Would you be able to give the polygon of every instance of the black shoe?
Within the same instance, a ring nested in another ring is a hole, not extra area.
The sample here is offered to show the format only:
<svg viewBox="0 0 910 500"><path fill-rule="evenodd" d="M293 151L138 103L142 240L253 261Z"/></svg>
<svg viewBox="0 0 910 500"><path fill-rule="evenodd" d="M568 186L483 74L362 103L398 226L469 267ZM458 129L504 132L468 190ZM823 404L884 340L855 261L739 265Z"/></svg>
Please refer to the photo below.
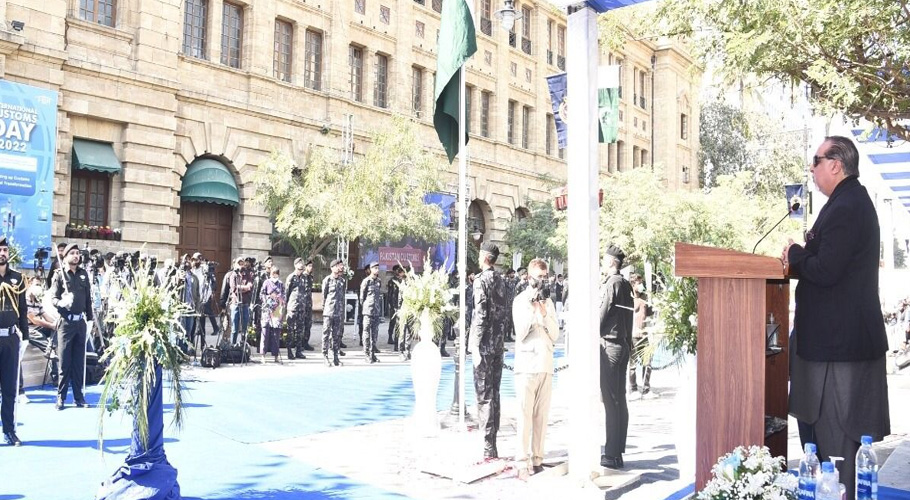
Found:
<svg viewBox="0 0 910 500"><path fill-rule="evenodd" d="M395 343L394 339L390 337L387 343L390 345L394 345Z"/></svg>
<svg viewBox="0 0 910 500"><path fill-rule="evenodd" d="M342 356L346 356L346 352L344 351L340 351L339 350L338 355Z"/></svg>
<svg viewBox="0 0 910 500"><path fill-rule="evenodd" d="M81 398L76 400L75 401L75 406L79 408L82 408L88 406L87 402L83 399L85 398Z"/></svg>
<svg viewBox="0 0 910 500"><path fill-rule="evenodd" d="M380 350L374 344L371 352L375 354L380 352Z"/></svg>
<svg viewBox="0 0 910 500"><path fill-rule="evenodd" d="M340 366L341 364L340 360L339 360L338 356L335 356L333 360L334 367L335 366Z"/></svg>
<svg viewBox="0 0 910 500"><path fill-rule="evenodd" d="M342 342L340 344L340 348L347 348L348 346Z"/></svg>
<svg viewBox="0 0 910 500"><path fill-rule="evenodd" d="M292 360L295 359L295 356L293 352L289 349L287 355L288 360ZM277 356L276 357L277 359Z"/></svg>
<svg viewBox="0 0 910 500"><path fill-rule="evenodd" d="M58 411L62 410L66 407L65 406L63 398L62 398L58 396L57 400L56 401L55 407Z"/></svg>
<svg viewBox="0 0 910 500"><path fill-rule="evenodd" d="M538 474L544 471L544 467L541 465L534 465L532 468L533 474Z"/></svg>
<svg viewBox="0 0 910 500"><path fill-rule="evenodd" d="M305 344L303 348L306 351L314 351L314 349L311 345L307 344Z"/></svg>
<svg viewBox="0 0 910 500"><path fill-rule="evenodd" d="M15 431L8 432L4 432L4 439L7 445L19 447L22 443L21 440L16 435Z"/></svg>
<svg viewBox="0 0 910 500"><path fill-rule="evenodd" d="M498 452L495 446L489 445L485 445L484 450L484 459L498 459Z"/></svg>
<svg viewBox="0 0 910 500"><path fill-rule="evenodd" d="M393 348L393 352L398 352L399 350L398 346L396 345L394 345Z"/></svg>
<svg viewBox="0 0 910 500"><path fill-rule="evenodd" d="M295 349L294 357L296 358L305 359L306 356L303 354L302 349L297 349L296 351Z"/></svg>
<svg viewBox="0 0 910 500"><path fill-rule="evenodd" d="M370 363L379 363L379 359L374 355L373 356L372 354Z"/></svg>
<svg viewBox="0 0 910 500"><path fill-rule="evenodd" d="M624 465L622 457L610 457L603 454L600 461L600 466L612 469L623 469Z"/></svg>
<svg viewBox="0 0 910 500"><path fill-rule="evenodd" d="M451 355L448 351L444 350L442 350L440 354L443 357L451 357Z"/></svg>

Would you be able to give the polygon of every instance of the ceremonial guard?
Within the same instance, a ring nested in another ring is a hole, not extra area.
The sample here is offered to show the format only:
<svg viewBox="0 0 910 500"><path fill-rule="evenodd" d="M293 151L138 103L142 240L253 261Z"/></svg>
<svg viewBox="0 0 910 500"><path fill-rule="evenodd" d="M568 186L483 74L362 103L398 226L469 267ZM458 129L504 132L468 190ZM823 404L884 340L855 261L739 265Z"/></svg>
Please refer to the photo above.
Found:
<svg viewBox="0 0 910 500"><path fill-rule="evenodd" d="M322 283L323 303L323 354L327 366L337 366L341 364L339 360L339 352L341 345L341 338L343 334L346 285L346 279L344 275L344 262L340 259L334 259L330 266L332 273L325 278ZM333 359L329 359L328 351L330 346L333 354Z"/></svg>
<svg viewBox="0 0 910 500"><path fill-rule="evenodd" d="M379 263L375 261L370 263L369 268L369 275L361 283L359 296L362 305L364 354L371 364L379 361L374 353L379 350L374 348L378 337L378 328L380 320L381 310L381 291L382 283L379 274Z"/></svg>
<svg viewBox="0 0 910 500"><path fill-rule="evenodd" d="M484 434L484 458L498 458L496 439L500 424L500 387L503 365L504 341L506 322L506 294L502 276L493 268L500 251L493 243L484 243L479 253L482 272L474 281L473 298L474 305L471 328L471 349L475 354L474 380L477 403L478 427Z"/></svg>
<svg viewBox="0 0 910 500"><path fill-rule="evenodd" d="M26 294L26 285L21 274L9 268L9 245L6 237L1 237L0 242L0 399L0 418L5 442L12 446L20 446L21 442L16 433L15 423L15 406L18 389L20 366L20 344L28 333L28 324Z"/></svg>
<svg viewBox="0 0 910 500"><path fill-rule="evenodd" d="M65 249L63 255L63 266L55 272L50 290L52 297L52 304L60 315L62 323L58 331L58 356L60 367L57 398L55 407L58 411L63 409L69 386L72 385L74 400L76 407L86 407L83 391L85 365L86 321L93 321L90 280L86 271L79 266L81 258L80 250L76 243L70 243Z"/></svg>
<svg viewBox="0 0 910 500"><path fill-rule="evenodd" d="M393 266L393 275L386 285L388 289L387 293L390 315L388 333L388 343L393 345L393 350L398 352L398 344L395 339L398 320L397 313L401 305L400 283L402 282L404 272L400 265L397 264Z"/></svg>
<svg viewBox="0 0 910 500"><path fill-rule="evenodd" d="M285 284L287 307L287 314L289 359L305 359L304 350L312 350L308 343L312 318L312 261L305 263L301 257L294 260L295 271L288 276ZM293 356L290 349L293 345L295 349Z"/></svg>

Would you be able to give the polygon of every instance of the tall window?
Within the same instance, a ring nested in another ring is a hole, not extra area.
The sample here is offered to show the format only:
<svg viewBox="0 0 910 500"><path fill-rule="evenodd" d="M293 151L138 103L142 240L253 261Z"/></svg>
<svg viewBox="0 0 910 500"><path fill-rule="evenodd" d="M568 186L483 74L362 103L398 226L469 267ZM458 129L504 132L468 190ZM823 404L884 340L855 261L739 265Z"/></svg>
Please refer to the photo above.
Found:
<svg viewBox="0 0 910 500"><path fill-rule="evenodd" d="M321 90L321 81L323 50L323 33L316 31L306 30L305 43L305 64L304 83L306 87L316 90Z"/></svg>
<svg viewBox="0 0 910 500"><path fill-rule="evenodd" d="M481 0L480 24L481 32L488 36L492 36L492 0Z"/></svg>
<svg viewBox="0 0 910 500"><path fill-rule="evenodd" d="M555 124L553 115L548 113L546 116L545 131L546 129L545 144L545 151L547 155L552 155L553 150L554 130Z"/></svg>
<svg viewBox="0 0 910 500"><path fill-rule="evenodd" d="M221 63L236 68L240 68L241 64L241 53L243 22L243 11L241 6L229 3L224 3L223 10L222 36L221 47Z"/></svg>
<svg viewBox="0 0 910 500"><path fill-rule="evenodd" d="M412 68L412 108L414 113L418 118L422 116L423 112L423 90L424 72L423 68L417 67L416 66Z"/></svg>
<svg viewBox="0 0 910 500"><path fill-rule="evenodd" d="M515 145L515 132L514 128L515 123L517 103L512 100L508 100L507 117L507 143Z"/></svg>
<svg viewBox="0 0 910 500"><path fill-rule="evenodd" d="M640 148L636 146L633 146L633 150L632 153L633 157L632 162L633 160L633 169L636 169L640 167L640 154L639 152Z"/></svg>
<svg viewBox="0 0 910 500"><path fill-rule="evenodd" d="M183 34L183 50L184 54L196 58L205 59L206 39L207 0L186 0L185 7L185 18Z"/></svg>
<svg viewBox="0 0 910 500"><path fill-rule="evenodd" d="M646 99L645 95L646 83L646 77L647 73L643 70L639 70L639 87L640 91L639 102L639 106L644 109L646 109Z"/></svg>
<svg viewBox="0 0 910 500"><path fill-rule="evenodd" d="M351 83L351 98L356 101L363 102L363 48L351 45L349 49L350 79Z"/></svg>
<svg viewBox="0 0 910 500"><path fill-rule="evenodd" d="M481 94L481 105L480 128L480 132L483 137L490 138L489 121L490 109L491 93L484 90Z"/></svg>
<svg viewBox="0 0 910 500"><path fill-rule="evenodd" d="M374 100L374 105L378 107L384 108L388 107L388 56L381 54L376 54L375 71Z"/></svg>
<svg viewBox="0 0 910 500"><path fill-rule="evenodd" d="M115 18L115 0L80 0L79 14L81 19L92 22L96 22L103 25L113 27Z"/></svg>
<svg viewBox="0 0 910 500"><path fill-rule="evenodd" d="M531 108L527 106L523 106L522 111L522 138L521 140L522 148L529 149L530 118L531 120Z"/></svg>
<svg viewBox="0 0 910 500"><path fill-rule="evenodd" d="M521 8L522 14L522 33L521 50L525 53L531 55L531 27L533 23L532 15L532 11L530 7L525 5Z"/></svg>
<svg viewBox="0 0 910 500"><path fill-rule="evenodd" d="M283 20L275 20L275 37L274 48L273 69L274 77L282 81L291 82L291 77L292 59L293 53L292 49L293 27L291 23Z"/></svg>
<svg viewBox="0 0 910 500"><path fill-rule="evenodd" d="M547 19L547 63L553 66L554 62L554 56L553 52L554 46L554 35L555 25L552 19Z"/></svg>
<svg viewBox="0 0 910 500"><path fill-rule="evenodd" d="M619 82L618 95L621 99L623 96L623 84L624 80L623 61L622 59L617 58L615 62L616 65L620 67L618 68L619 78Z"/></svg>
<svg viewBox="0 0 910 500"><path fill-rule="evenodd" d="M104 226L109 225L108 209L109 201L110 175L82 170L73 170L71 180L70 211L70 224Z"/></svg>
<svg viewBox="0 0 910 500"><path fill-rule="evenodd" d="M465 129L467 133L471 133L471 123L472 101L473 87L466 85L465 90Z"/></svg>
<svg viewBox="0 0 910 500"><path fill-rule="evenodd" d="M562 70L565 70L566 29L564 26L563 26L558 26L557 31L557 67Z"/></svg>
<svg viewBox="0 0 910 500"><path fill-rule="evenodd" d="M684 140L688 140L688 118L686 114L680 114L680 139Z"/></svg>

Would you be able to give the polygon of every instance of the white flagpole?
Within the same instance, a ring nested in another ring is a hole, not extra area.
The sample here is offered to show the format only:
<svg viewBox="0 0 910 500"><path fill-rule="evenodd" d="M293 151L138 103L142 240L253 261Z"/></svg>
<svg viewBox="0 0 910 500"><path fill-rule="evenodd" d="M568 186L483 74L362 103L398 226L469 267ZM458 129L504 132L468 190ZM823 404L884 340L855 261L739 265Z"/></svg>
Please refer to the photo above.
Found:
<svg viewBox="0 0 910 500"><path fill-rule="evenodd" d="M459 427L465 429L465 387L467 375L466 370L466 349L467 331L470 325L466 325L466 235L466 214L468 206L466 202L467 159L468 153L465 137L466 135L465 64L459 69L459 118L458 122L459 152L459 190L458 197L459 207L458 211L459 223L458 246L459 300L459 315L461 340L458 353L461 372L458 389L459 393Z"/></svg>

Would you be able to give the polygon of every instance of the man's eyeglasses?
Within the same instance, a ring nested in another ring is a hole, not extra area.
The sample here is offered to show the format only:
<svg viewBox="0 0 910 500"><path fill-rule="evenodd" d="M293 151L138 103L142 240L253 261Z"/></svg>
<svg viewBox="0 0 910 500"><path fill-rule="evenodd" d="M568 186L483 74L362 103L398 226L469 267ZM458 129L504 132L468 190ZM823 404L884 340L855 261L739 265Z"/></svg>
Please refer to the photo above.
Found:
<svg viewBox="0 0 910 500"><path fill-rule="evenodd" d="M815 155L817 156L813 156L813 167L817 166L823 159L835 160L837 158L827 155L820 155L822 156Z"/></svg>

